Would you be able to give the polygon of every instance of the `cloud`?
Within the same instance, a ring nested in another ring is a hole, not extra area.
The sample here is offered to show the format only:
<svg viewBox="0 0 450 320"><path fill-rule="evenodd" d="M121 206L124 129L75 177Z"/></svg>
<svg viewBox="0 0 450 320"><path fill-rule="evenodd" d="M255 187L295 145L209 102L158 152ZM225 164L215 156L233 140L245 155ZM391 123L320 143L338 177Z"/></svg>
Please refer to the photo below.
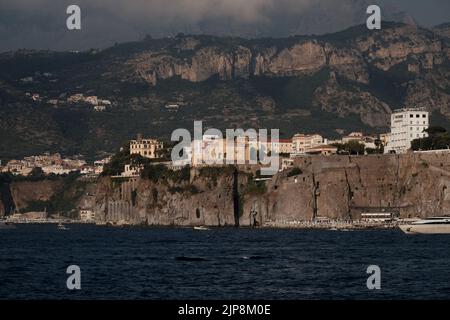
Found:
<svg viewBox="0 0 450 320"><path fill-rule="evenodd" d="M65 50L69 49L80 50L107 46L117 42L136 40L147 34L157 37L172 35L180 32L189 33L202 33L251 37L266 36L285 36L299 33L304 34L333 32L364 21L365 17L365 6L378 2L393 3L394 0L266 0L58 0L17 0L0 3L0 51L21 48L32 48ZM418 16L429 23L435 17L450 20L447 0L429 0L425 3L420 0L399 0L402 10L409 9L419 12ZM82 31L67 31L65 23L67 5L77 4L81 7L82 19Z"/></svg>

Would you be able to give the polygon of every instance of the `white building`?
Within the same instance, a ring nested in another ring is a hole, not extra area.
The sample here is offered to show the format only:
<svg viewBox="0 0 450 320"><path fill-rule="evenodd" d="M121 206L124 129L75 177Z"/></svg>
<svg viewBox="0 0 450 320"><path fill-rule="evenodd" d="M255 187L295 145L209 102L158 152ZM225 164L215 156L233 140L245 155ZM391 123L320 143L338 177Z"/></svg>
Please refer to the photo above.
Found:
<svg viewBox="0 0 450 320"><path fill-rule="evenodd" d="M85 98L85 102L86 102L92 105L97 106L98 104L98 97L96 96L89 96Z"/></svg>
<svg viewBox="0 0 450 320"><path fill-rule="evenodd" d="M142 171L143 170L143 166L135 166L130 164L126 164L124 170L121 174L121 176L128 177L138 177Z"/></svg>
<svg viewBox="0 0 450 320"><path fill-rule="evenodd" d="M101 174L103 172L105 165L109 163L111 161L111 157L108 157L103 159L94 161L94 165L95 171L94 169L95 174Z"/></svg>
<svg viewBox="0 0 450 320"><path fill-rule="evenodd" d="M422 108L406 108L402 109L396 110L391 114L391 133L389 137L389 140L385 149L385 153L406 153L411 147L411 142L416 139L428 137L428 135L425 131L429 126L429 113Z"/></svg>
<svg viewBox="0 0 450 320"><path fill-rule="evenodd" d="M300 134L296 134L292 139L292 153L295 155L305 154L307 150L313 148L327 144L327 142L322 136L317 134L309 135Z"/></svg>

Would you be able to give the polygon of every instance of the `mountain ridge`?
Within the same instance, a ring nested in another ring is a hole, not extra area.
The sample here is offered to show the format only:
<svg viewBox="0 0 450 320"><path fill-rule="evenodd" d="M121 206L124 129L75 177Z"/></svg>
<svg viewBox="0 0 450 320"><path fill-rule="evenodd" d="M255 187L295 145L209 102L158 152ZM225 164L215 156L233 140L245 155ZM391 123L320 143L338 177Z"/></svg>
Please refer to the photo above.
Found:
<svg viewBox="0 0 450 320"><path fill-rule="evenodd" d="M317 132L332 136L342 131L359 130L374 132L386 131L391 110L404 106L426 107L445 126L450 118L450 40L439 32L412 25L385 22L383 30L370 31L364 26L356 26L337 33L320 36L294 36L282 38L248 39L227 37L180 35L170 38L153 39L148 37L142 41L116 45L107 49L78 52L20 51L0 54L0 110L2 117L0 131L12 140L0 142L0 158L47 150L88 154L94 157L100 151L110 152L138 132L154 136L170 136L171 131L180 127L191 129L194 120L203 120L206 127L280 128L287 137L297 132ZM76 93L100 96L111 100L114 107L104 112L95 112L89 107L63 104L54 107L45 102L51 99L65 100L70 95ZM25 92L38 92L44 101L36 102L25 97ZM38 132L39 125L33 118L42 120L51 127ZM181 105L176 112L167 111L164 106L171 103ZM23 83L23 77L34 77L32 83ZM52 83L42 73L52 73ZM31 118L24 119L22 114L28 114ZM14 146L22 145L23 151ZM34 128L30 133L26 127Z"/></svg>

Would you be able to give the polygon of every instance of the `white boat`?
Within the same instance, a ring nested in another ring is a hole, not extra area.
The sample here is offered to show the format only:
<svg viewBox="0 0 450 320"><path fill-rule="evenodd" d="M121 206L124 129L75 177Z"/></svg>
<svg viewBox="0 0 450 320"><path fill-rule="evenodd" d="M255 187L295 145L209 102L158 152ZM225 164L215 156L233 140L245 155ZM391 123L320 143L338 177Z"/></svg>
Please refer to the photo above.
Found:
<svg viewBox="0 0 450 320"><path fill-rule="evenodd" d="M432 217L419 220L413 222L409 224L399 225L399 227L404 233L409 234L450 234L450 216L442 216L440 217Z"/></svg>
<svg viewBox="0 0 450 320"><path fill-rule="evenodd" d="M59 231L60 230L69 230L69 228L68 228L61 223L59 223L57 227Z"/></svg>
<svg viewBox="0 0 450 320"><path fill-rule="evenodd" d="M205 231L210 230L210 229L204 226L200 226L198 227L194 227L194 231L195 230Z"/></svg>

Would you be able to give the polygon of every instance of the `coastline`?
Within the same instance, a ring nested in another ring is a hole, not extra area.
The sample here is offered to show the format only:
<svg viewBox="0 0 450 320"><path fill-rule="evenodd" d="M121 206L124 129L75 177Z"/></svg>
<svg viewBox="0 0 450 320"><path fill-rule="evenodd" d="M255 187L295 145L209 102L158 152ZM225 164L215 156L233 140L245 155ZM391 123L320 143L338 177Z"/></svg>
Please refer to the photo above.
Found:
<svg viewBox="0 0 450 320"><path fill-rule="evenodd" d="M240 229L269 230L319 230L342 231L348 231L381 230L395 229L406 222L380 223L366 223L362 222L344 223L324 223L302 222L282 223L284 222L267 223L261 226L241 226L225 225L221 226L213 225L160 225L154 224L150 225L146 224L135 224L124 221L118 222L87 222L76 220L65 220L61 223L68 225L86 225L100 227L123 228L146 228L150 229L155 228L184 229L191 229L201 227L208 228L205 230L225 229L229 228ZM56 220L40 221L10 221L6 220L6 224L19 225L56 225L61 222Z"/></svg>

